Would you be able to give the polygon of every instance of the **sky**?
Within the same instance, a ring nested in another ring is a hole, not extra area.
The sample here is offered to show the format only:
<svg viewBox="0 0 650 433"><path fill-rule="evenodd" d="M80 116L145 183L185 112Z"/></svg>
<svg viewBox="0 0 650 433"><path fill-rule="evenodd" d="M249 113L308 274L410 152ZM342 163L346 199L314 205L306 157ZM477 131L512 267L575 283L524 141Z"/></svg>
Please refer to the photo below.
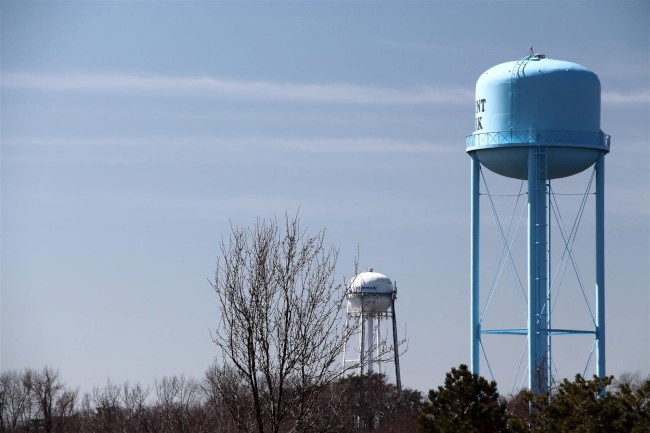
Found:
<svg viewBox="0 0 650 433"><path fill-rule="evenodd" d="M299 212L302 226L310 232L326 229L326 241L339 249L337 281L352 277L357 253L361 268L371 267L398 282L398 332L408 339L408 349L400 359L403 385L425 391L442 383L446 371L470 360L470 190L470 159L465 152L465 137L474 129L474 86L481 73L496 64L519 59L531 50L583 65L598 74L602 88L601 128L613 137L606 161L606 272L607 374L650 373L650 60L650 9L648 1L270 2L2 1L0 5L1 77L1 269L0 370L56 367L64 383L83 391L110 381L151 384L159 377L178 374L200 378L218 354L209 334L218 324L217 299L208 281L213 277L221 239L229 236L230 227ZM589 198L574 246L575 262L558 262L566 283L556 297L555 325L587 330L594 305L593 199ZM481 373L497 380L504 395L520 383L523 372L516 373L525 343L520 337L485 337ZM587 366L593 337L572 336L553 339L553 354L558 378L594 372L594 360ZM498 268L500 241L487 202L483 200L482 228L482 306ZM513 271L505 268L485 324L521 323L520 300L511 288ZM492 192L505 191L497 200L503 224L522 215L508 194L516 193L521 183L486 173ZM552 186L568 194L584 193L592 169ZM571 226L580 196L564 195L561 200L565 227ZM525 247L513 247L520 274L525 272ZM525 246L524 225L515 244Z"/></svg>

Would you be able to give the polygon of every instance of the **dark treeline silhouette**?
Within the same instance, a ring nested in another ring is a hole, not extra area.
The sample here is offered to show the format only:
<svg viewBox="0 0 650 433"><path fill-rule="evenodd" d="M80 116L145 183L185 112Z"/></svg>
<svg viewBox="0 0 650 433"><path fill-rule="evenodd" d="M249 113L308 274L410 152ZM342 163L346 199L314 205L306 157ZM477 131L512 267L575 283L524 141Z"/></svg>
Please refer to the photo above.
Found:
<svg viewBox="0 0 650 433"><path fill-rule="evenodd" d="M565 378L550 394L533 395L529 390L523 390L507 399L498 394L496 381L489 381L470 371L467 365L462 364L446 374L444 385L430 391L418 419L420 433L472 433L476 432L531 433L650 433L650 377L642 380L638 374L623 374L616 382L612 376L601 378L594 376L590 381L578 374L572 382Z"/></svg>
<svg viewBox="0 0 650 433"><path fill-rule="evenodd" d="M330 383L320 394L313 411L319 415L304 431L323 433L349 433L374 432L378 433L451 432L530 432L534 433L565 432L650 433L650 378L642 378L637 374L625 374L615 381L613 377L585 379L578 375L573 381L563 380L553 392L550 399L545 395L534 396L526 389L508 398L499 395L496 384L470 372L466 364L447 372L444 384L430 391L424 402L420 391L407 389L400 391L382 375L347 376ZM236 382L232 382L232 394L224 396L222 370L212 365L200 380L176 375L156 380L151 387L139 384L107 382L82 395L64 384L57 371L49 367L40 369L10 370L0 373L0 433L32 432L79 433L188 433L254 432L259 430L255 422L241 417L252 416L250 412L232 413L223 398L233 399L244 405L251 397L250 391ZM288 422L277 431L281 433L296 431L296 423ZM262 406L272 404L272 398L261 401Z"/></svg>
<svg viewBox="0 0 650 433"><path fill-rule="evenodd" d="M216 380L220 370L214 367L208 368L203 378L199 380L181 375L157 379L151 387L127 382L119 384L110 381L81 395L78 390L68 387L61 379L57 371L49 367L40 369L10 370L0 373L0 433L22 432L87 433L225 433L240 431L242 425L225 406L221 389L216 389ZM416 418L420 410L422 398L419 391L409 390L398 391L394 385L388 383L384 375L350 376L334 382L321 394L318 403L319 420L309 431L339 433L372 431L379 432L412 432L417 430ZM245 402L249 396L246 390L233 384L231 397Z"/></svg>

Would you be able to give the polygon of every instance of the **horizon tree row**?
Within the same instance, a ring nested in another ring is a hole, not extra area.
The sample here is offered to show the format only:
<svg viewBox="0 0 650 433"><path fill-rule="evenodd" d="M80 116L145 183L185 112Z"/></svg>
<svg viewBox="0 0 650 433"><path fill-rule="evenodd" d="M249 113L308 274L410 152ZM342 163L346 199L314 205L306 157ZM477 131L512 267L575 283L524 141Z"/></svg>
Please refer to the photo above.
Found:
<svg viewBox="0 0 650 433"><path fill-rule="evenodd" d="M104 386L96 386L79 397L78 388L70 388L61 381L58 371L46 366L40 370L28 368L21 371L9 370L0 373L0 433L32 432L63 433L141 433L219 433L256 430L242 430L242 425L255 425L256 419L244 420L252 414L245 411L236 417L232 415L222 395L225 378L219 378L220 369L213 365L207 369L203 378L198 380L181 375L165 376L150 387L128 382L117 384L108 379ZM420 391L408 390L398 391L395 385L388 383L384 375L375 374L370 376L348 376L328 385L321 393L313 408L320 414L307 431L339 433L375 431L380 432L414 432L422 398ZM226 398L244 404L252 400L252 391L233 380L230 385L232 393ZM271 404L271 396L264 392L261 405ZM283 428L279 432L290 432L290 428ZM287 393L293 392L288 386Z"/></svg>

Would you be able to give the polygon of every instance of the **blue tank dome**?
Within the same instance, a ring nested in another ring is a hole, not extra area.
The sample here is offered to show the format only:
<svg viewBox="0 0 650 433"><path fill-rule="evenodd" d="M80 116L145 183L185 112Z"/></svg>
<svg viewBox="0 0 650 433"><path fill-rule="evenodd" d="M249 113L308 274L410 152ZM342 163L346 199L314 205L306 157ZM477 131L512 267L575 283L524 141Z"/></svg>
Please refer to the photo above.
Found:
<svg viewBox="0 0 650 433"><path fill-rule="evenodd" d="M466 140L466 151L475 153L482 165L499 174L513 178L526 179L528 149L532 146L543 147L547 153L549 179L560 178L581 172L593 164L601 153L609 151L609 137L600 130L600 106L601 90L598 76L581 65L565 61L550 59L542 55L531 55L518 60L497 65L484 72L476 82L475 130Z"/></svg>

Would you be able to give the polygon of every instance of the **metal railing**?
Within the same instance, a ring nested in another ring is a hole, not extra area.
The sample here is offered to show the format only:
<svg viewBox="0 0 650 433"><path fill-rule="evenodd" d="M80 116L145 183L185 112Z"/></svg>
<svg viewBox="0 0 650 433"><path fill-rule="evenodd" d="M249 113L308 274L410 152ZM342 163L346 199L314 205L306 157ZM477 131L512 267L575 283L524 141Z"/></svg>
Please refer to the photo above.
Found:
<svg viewBox="0 0 650 433"><path fill-rule="evenodd" d="M502 131L473 134L466 137L466 149L470 150L474 148L507 146L527 144L542 145L556 145L560 146L567 145L571 146L601 149L609 151L611 137L601 132L567 131L551 130L534 130L514 131Z"/></svg>

